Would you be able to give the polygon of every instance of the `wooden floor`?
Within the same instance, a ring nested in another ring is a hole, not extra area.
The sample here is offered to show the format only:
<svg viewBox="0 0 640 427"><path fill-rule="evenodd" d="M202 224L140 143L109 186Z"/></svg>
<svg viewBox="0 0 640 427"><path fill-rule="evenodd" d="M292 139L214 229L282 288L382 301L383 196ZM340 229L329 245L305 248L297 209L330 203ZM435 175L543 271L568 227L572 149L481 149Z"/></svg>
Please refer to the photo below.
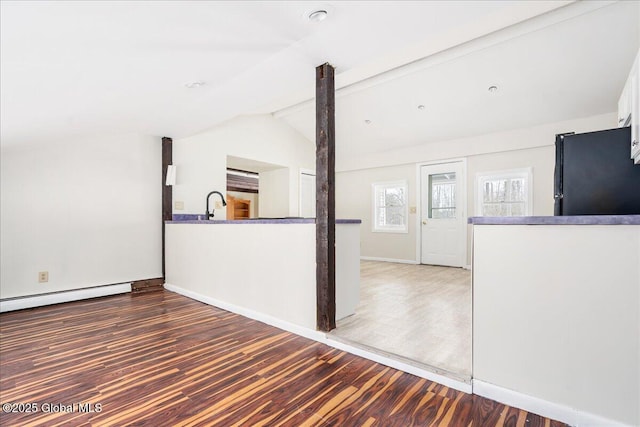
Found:
<svg viewBox="0 0 640 427"><path fill-rule="evenodd" d="M437 372L465 381L470 381L472 372L472 308L471 271L458 268L373 261L361 261L360 301L354 315L338 321L337 328L331 333L342 339L405 358L433 368Z"/></svg>
<svg viewBox="0 0 640 427"><path fill-rule="evenodd" d="M16 403L31 404L32 413L0 413L0 426L43 425L231 426L556 426L563 425L477 396L469 395L343 352L324 345L166 291L135 295L128 294L0 314L0 399L4 409L26 409Z"/></svg>

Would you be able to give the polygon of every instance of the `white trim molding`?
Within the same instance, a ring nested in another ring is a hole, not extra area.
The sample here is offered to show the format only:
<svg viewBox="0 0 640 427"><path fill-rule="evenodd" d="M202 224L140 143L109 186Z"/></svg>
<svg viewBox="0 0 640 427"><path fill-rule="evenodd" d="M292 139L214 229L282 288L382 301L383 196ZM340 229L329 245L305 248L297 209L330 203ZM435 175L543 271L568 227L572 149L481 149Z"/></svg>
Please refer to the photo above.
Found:
<svg viewBox="0 0 640 427"><path fill-rule="evenodd" d="M330 335L282 320L269 315L224 302L180 287L169 283L165 283L165 290L177 293L212 306L238 314L264 323L292 333L327 345L367 359L426 379L466 393L472 393L472 385L468 383L447 377L431 371L379 354L336 340Z"/></svg>
<svg viewBox="0 0 640 427"><path fill-rule="evenodd" d="M472 385L468 383L448 377L408 363L397 360L387 356L383 355L336 340L330 335L326 335L323 343L340 350L350 353L398 370L432 381L445 386L468 394L472 394Z"/></svg>
<svg viewBox="0 0 640 427"><path fill-rule="evenodd" d="M164 288L169 291L174 292L187 297L218 308L238 314L251 319L256 320L261 322L312 340L319 341L324 340L324 333L306 328L257 311L209 297L193 291L185 289L179 286L168 283L165 283Z"/></svg>
<svg viewBox="0 0 640 427"><path fill-rule="evenodd" d="M577 427L632 427L632 426L602 417L560 404L541 399L475 379L472 379L472 385L474 394L488 398L510 406L518 408Z"/></svg>
<svg viewBox="0 0 640 427"><path fill-rule="evenodd" d="M127 283L108 285L58 292L0 300L0 312L5 312L43 306L68 302L106 296L131 292L131 282Z"/></svg>
<svg viewBox="0 0 640 427"><path fill-rule="evenodd" d="M311 169L301 168L300 167L298 175L298 216L303 217L303 198L302 189L303 175L310 176L316 177L316 171ZM315 218L315 212L314 215Z"/></svg>
<svg viewBox="0 0 640 427"><path fill-rule="evenodd" d="M360 258L361 260L374 261L389 262L394 263L411 264L415 265L419 264L416 260L396 259L392 258L374 257L365 256L361 256Z"/></svg>
<svg viewBox="0 0 640 427"><path fill-rule="evenodd" d="M474 181L474 214L477 216L485 216L483 208L483 200L484 192L482 188L483 181L520 178L524 178L525 182L525 189L526 195L524 216L529 216L533 215L533 167L525 167L523 168L506 170L482 172L477 172Z"/></svg>
<svg viewBox="0 0 640 427"><path fill-rule="evenodd" d="M371 221L371 232L376 233L400 233L405 234L409 233L409 207L408 182L405 178L400 180L380 182L375 182L371 184L371 208L372 212ZM380 191L384 191L391 188L397 188L402 189L403 193L402 206L395 206L402 208L403 216L403 225L389 225L391 224L380 225L378 213L380 208L395 207L393 206L378 206L378 195Z"/></svg>

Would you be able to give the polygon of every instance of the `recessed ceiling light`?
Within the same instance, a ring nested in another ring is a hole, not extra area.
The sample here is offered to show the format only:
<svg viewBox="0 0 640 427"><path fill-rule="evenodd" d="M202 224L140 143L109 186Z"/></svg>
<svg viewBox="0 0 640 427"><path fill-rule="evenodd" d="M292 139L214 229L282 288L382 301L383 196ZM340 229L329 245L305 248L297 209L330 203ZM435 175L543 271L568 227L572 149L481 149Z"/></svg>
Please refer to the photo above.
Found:
<svg viewBox="0 0 640 427"><path fill-rule="evenodd" d="M328 13L326 10L316 10L311 12L308 16L308 20L312 22L320 22L324 20L327 17Z"/></svg>
<svg viewBox="0 0 640 427"><path fill-rule="evenodd" d="M192 81L194 82L185 83L185 85L184 86L190 89L197 88L204 86L206 83L203 81Z"/></svg>
<svg viewBox="0 0 640 427"><path fill-rule="evenodd" d="M425 108L425 106L421 104L416 107L420 110L424 110Z"/></svg>
<svg viewBox="0 0 640 427"><path fill-rule="evenodd" d="M493 85L489 87L488 90L490 93L494 93L498 91L498 87L494 85Z"/></svg>
<svg viewBox="0 0 640 427"><path fill-rule="evenodd" d="M371 120L367 119L366 119L363 121L367 124L371 124Z"/></svg>

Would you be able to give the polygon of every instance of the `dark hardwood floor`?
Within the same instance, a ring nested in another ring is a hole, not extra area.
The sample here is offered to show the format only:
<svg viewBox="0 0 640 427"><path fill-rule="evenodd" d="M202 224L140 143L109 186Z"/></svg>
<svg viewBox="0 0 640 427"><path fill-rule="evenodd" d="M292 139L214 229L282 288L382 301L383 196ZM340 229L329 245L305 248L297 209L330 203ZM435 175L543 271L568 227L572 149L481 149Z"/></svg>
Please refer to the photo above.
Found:
<svg viewBox="0 0 640 427"><path fill-rule="evenodd" d="M559 426L563 424L477 396L469 395L222 310L167 291L160 291L136 295L128 294L0 314L0 400L3 405L0 420L2 426L36 425L179 426L474 426ZM6 412L31 409L31 413Z"/></svg>

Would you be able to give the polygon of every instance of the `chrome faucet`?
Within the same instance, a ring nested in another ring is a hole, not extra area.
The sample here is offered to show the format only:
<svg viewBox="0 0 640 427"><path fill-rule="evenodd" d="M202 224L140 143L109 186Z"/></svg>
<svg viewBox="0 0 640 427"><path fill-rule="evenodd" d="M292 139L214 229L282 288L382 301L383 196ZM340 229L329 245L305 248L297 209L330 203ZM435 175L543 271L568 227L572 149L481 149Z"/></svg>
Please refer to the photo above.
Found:
<svg viewBox="0 0 640 427"><path fill-rule="evenodd" d="M218 194L221 197L223 206L226 206L227 204L224 197L220 192L216 191L212 191L207 195L206 202L206 218L207 220L213 218L215 209L213 207L209 213L209 206L210 196L214 194Z"/></svg>

